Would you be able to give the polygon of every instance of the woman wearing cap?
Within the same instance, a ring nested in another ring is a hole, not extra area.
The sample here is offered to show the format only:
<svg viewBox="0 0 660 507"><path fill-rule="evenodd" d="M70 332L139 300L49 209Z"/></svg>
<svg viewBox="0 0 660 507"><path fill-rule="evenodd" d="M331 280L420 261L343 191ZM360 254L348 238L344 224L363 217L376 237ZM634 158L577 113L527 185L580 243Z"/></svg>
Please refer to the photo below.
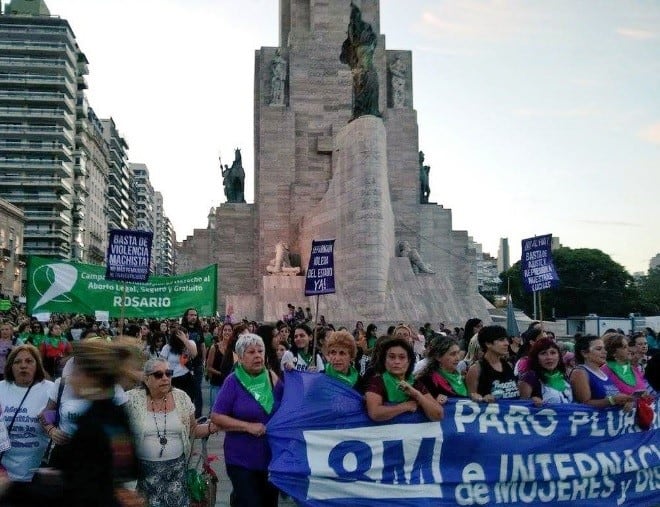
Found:
<svg viewBox="0 0 660 507"><path fill-rule="evenodd" d="M266 424L278 407L283 393L283 386L276 374L266 367L264 342L260 336L253 334L239 336L235 349L238 359L234 372L227 377L219 392L214 405L211 418L218 427L226 432L224 440L224 454L227 473L232 483L236 507L268 507L277 506L278 491L268 480L268 465L272 456L266 437Z"/></svg>
<svg viewBox="0 0 660 507"><path fill-rule="evenodd" d="M607 353L603 340L597 336L591 335L577 337L575 344L575 354L578 365L572 372L570 379L575 401L586 404L596 408L604 408L610 406L620 406L627 411L632 410L632 396L620 393L612 381L602 369L607 360Z"/></svg>
<svg viewBox="0 0 660 507"><path fill-rule="evenodd" d="M378 422L387 421L406 412L415 412L419 407L431 421L441 420L443 416L443 410L439 403L434 399L421 382L415 381L412 375L414 363L414 352L409 342L402 338L393 338L383 341L375 367L377 374L370 379L365 395L367 413L372 420Z"/></svg>
<svg viewBox="0 0 660 507"><path fill-rule="evenodd" d="M530 399L538 406L544 403L569 403L573 401L572 389L568 380L560 349L556 342L548 338L540 338L533 344L528 356L528 370L522 375L518 384L521 398Z"/></svg>
<svg viewBox="0 0 660 507"><path fill-rule="evenodd" d="M461 359L461 350L458 342L451 338L443 337L433 339L427 355L427 359L424 367L417 376L417 380L422 382L432 396L441 404L446 403L449 397L455 397L464 398L469 397L466 383L462 374L456 369Z"/></svg>
<svg viewBox="0 0 660 507"><path fill-rule="evenodd" d="M143 385L128 392L129 401L127 407L131 422L134 429L141 473L137 488L147 499L150 506L185 507L189 502L185 480L187 460L191 449L190 436L204 438L217 432L217 427L211 422L204 424L197 424L194 415L194 406L190 398L184 391L172 387L172 371L164 358L154 358L145 362Z"/></svg>

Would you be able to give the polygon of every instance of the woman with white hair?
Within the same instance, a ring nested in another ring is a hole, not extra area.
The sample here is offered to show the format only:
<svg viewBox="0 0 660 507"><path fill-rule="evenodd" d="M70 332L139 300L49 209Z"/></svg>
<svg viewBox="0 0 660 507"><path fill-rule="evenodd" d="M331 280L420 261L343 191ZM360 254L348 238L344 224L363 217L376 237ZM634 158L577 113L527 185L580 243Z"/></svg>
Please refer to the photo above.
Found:
<svg viewBox="0 0 660 507"><path fill-rule="evenodd" d="M185 479L187 459L191 449L191 435L197 438L204 438L218 431L216 425L211 422L207 424L197 424L194 415L195 408L189 396L182 390L172 387L173 373L166 358L156 357L145 362L143 386L129 391L127 407L132 426L134 430L138 456L142 473L136 488L147 498L149 507L187 507L189 503Z"/></svg>
<svg viewBox="0 0 660 507"><path fill-rule="evenodd" d="M268 466L271 454L266 437L266 424L278 407L283 393L283 386L276 374L265 366L265 346L261 337L254 334L246 334L239 337L234 350L239 358L234 370L225 380L215 401L211 418L218 427L226 432L224 443L224 454L227 472L232 483L234 503L235 507L277 507L278 490L268 481Z"/></svg>

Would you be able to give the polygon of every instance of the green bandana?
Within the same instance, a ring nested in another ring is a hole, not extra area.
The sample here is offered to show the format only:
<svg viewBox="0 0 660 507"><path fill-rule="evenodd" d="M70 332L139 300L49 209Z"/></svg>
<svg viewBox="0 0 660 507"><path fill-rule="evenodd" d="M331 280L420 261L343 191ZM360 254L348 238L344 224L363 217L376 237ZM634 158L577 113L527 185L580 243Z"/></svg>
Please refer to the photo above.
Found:
<svg viewBox="0 0 660 507"><path fill-rule="evenodd" d="M274 401L273 391L271 386L271 382L269 378L270 372L265 368L258 375L254 376L245 371L241 364L237 363L234 370L235 375L241 384L254 398L265 411L268 415L272 412Z"/></svg>
<svg viewBox="0 0 660 507"><path fill-rule="evenodd" d="M312 359L312 355L302 351L303 350L298 350L298 354L307 365L308 366L315 366L311 364Z"/></svg>
<svg viewBox="0 0 660 507"><path fill-rule="evenodd" d="M325 373L329 376L345 383L352 387L355 385L358 379L358 373L356 369L351 365L347 374L341 373L333 368L331 364L328 363L325 368Z"/></svg>
<svg viewBox="0 0 660 507"><path fill-rule="evenodd" d="M544 383L548 386L560 392L564 392L568 388L568 384L564 376L561 371L555 371L551 373L543 372L544 379Z"/></svg>
<svg viewBox="0 0 660 507"><path fill-rule="evenodd" d="M409 396L403 391L398 388L400 381L386 371L382 374L382 378L386 389L388 401L394 403L399 403L404 402L409 400ZM412 375L406 381L412 385L414 383L414 379Z"/></svg>
<svg viewBox="0 0 660 507"><path fill-rule="evenodd" d="M607 361L607 364L611 371L615 373L617 377L623 381L626 384L630 386L636 386L636 379L632 368L630 364L631 363L621 364L615 361Z"/></svg>
<svg viewBox="0 0 660 507"><path fill-rule="evenodd" d="M455 393L460 396L467 397L468 395L468 391L463 377L460 372L451 373L440 368L436 371L444 378L446 379Z"/></svg>

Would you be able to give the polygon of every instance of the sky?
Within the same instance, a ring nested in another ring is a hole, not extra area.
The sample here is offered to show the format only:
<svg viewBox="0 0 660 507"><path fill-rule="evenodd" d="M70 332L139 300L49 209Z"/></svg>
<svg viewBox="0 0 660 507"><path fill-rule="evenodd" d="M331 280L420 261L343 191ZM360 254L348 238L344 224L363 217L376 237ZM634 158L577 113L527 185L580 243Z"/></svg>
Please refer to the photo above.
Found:
<svg viewBox="0 0 660 507"><path fill-rule="evenodd" d="M388 49L407 49L413 52L414 106L418 115L420 146L430 167L431 201L452 209L453 229L466 231L495 257L501 236L509 238L512 262L520 256L521 239L550 232L569 248L599 248L631 272L647 271L650 258L659 253L660 180L660 1L644 0L381 0L381 29ZM230 164L235 146L242 149L247 201L253 202L253 93L254 51L263 46L278 46L278 0L45 0L52 14L68 20L89 63L88 100L100 117L112 117L129 144L129 161L147 164L153 186L163 194L166 211L180 240L206 226L209 209L225 201L217 157Z"/></svg>

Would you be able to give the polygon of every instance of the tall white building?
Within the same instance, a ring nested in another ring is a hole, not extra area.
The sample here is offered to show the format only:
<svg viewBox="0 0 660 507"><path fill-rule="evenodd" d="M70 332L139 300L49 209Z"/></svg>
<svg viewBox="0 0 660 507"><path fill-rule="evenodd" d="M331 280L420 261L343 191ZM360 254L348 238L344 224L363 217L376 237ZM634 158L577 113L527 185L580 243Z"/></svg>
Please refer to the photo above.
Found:
<svg viewBox="0 0 660 507"><path fill-rule="evenodd" d="M76 118L76 104L84 89L85 59L77 45L73 31L66 20L50 16L45 3L40 0L12 0L0 16L0 196L23 211L25 219L24 248L26 253L66 258L72 255L72 243L79 240L80 217L76 214L78 203L84 200L85 193L74 170Z"/></svg>
<svg viewBox="0 0 660 507"><path fill-rule="evenodd" d="M134 225L134 229L155 232L155 199L154 190L149 177L149 171L145 163L130 163L131 181L131 202L133 205Z"/></svg>
<svg viewBox="0 0 660 507"><path fill-rule="evenodd" d="M130 176L128 158L128 144L119 132L113 119L101 119L103 127L104 139L108 143L110 155L110 161L108 173L107 212L108 229L130 229L134 223L131 215L130 192Z"/></svg>
<svg viewBox="0 0 660 507"><path fill-rule="evenodd" d="M498 254L497 259L497 268L499 274L511 268L509 243L508 238L500 238Z"/></svg>
<svg viewBox="0 0 660 507"><path fill-rule="evenodd" d="M164 212L163 205L163 198L161 193L157 191L154 194L154 233L153 246L154 268L155 274L168 276L175 273L175 251L176 239L174 229L171 222Z"/></svg>

